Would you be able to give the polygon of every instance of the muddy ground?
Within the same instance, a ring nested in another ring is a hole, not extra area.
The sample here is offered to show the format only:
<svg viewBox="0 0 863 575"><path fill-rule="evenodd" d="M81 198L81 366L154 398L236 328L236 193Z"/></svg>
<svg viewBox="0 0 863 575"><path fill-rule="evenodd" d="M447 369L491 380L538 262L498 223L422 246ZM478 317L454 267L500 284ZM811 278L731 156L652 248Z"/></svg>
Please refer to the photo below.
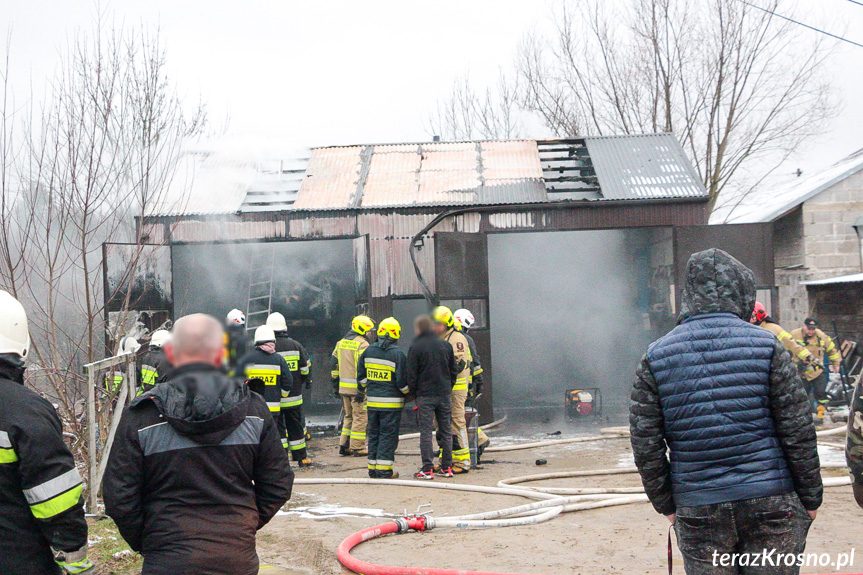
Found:
<svg viewBox="0 0 863 575"><path fill-rule="evenodd" d="M668 521L655 513L649 504L634 505L566 514L542 525L478 531L439 531L392 536L364 544L354 554L364 560L382 564L471 569L519 573L568 574L666 573ZM442 516L496 509L523 503L521 498L391 486L341 485L296 485L293 498L284 511L259 533L259 552L263 563L289 568L293 575L347 573L338 563L334 552L341 541L353 532L416 509L419 504L431 504L435 515ZM554 471L599 469L633 465L628 438L603 441L487 454L480 470L445 481L493 486L502 478ZM824 504L811 530L806 552L837 554L861 545L861 511L853 503L850 487L827 488ZM315 467L298 471L298 478L327 477L365 477L366 471L364 459L337 456L335 437L317 437L312 442ZM620 475L603 478L547 481L546 485L577 486L639 486L637 475ZM526 440L523 430L505 425L492 434L498 444ZM397 468L406 479L419 467L418 455L397 456ZM863 549L858 550L854 568L842 571L863 571ZM403 441L399 450L416 451L418 440ZM803 568L802 573L828 573L836 570L820 567ZM840 460L839 450L824 450L825 459ZM681 559L675 548L675 572L682 573ZM543 437L546 433L531 429L529 440ZM825 470L825 476L845 475L841 470ZM562 436L592 433L583 428ZM534 462L541 457L549 463L539 468Z"/></svg>

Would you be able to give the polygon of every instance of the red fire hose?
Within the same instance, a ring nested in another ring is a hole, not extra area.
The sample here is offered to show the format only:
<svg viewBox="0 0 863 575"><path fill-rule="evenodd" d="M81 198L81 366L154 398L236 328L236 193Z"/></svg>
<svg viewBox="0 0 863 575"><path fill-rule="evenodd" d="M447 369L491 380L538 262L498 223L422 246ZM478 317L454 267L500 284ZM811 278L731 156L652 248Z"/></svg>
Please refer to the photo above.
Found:
<svg viewBox="0 0 863 575"><path fill-rule="evenodd" d="M350 552L353 548L362 543L388 534L402 534L409 530L426 531L426 518L421 516L413 518L406 518L368 528L353 534L344 540L338 547L337 556L342 565L353 572L365 575L517 575L519 574L467 570L377 565L360 560L352 556Z"/></svg>

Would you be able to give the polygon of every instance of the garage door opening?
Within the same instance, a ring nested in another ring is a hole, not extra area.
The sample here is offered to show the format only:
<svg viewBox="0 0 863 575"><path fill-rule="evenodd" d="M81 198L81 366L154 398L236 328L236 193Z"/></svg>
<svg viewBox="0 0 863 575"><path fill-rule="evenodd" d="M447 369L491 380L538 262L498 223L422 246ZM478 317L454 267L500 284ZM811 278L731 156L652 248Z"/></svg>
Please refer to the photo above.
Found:
<svg viewBox="0 0 863 575"><path fill-rule="evenodd" d="M593 387L601 389L604 415L619 423L628 411L629 395L636 367L648 344L674 325L672 236L670 228L506 234L488 236L491 337L492 358L495 369L495 407L511 413L540 409L563 410L565 390L572 388Z"/></svg>

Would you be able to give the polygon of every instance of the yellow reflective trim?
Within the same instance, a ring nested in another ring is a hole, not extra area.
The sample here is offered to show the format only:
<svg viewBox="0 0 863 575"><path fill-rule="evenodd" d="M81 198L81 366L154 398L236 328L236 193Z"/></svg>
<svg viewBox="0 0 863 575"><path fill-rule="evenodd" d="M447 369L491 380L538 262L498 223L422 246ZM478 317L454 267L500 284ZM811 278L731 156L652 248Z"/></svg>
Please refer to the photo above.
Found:
<svg viewBox="0 0 863 575"><path fill-rule="evenodd" d="M470 380L470 376L466 376L456 379L456 384L464 383L468 383Z"/></svg>
<svg viewBox="0 0 863 575"><path fill-rule="evenodd" d="M0 464L5 464L14 463L18 461L17 453L11 448L0 448Z"/></svg>
<svg viewBox="0 0 863 575"><path fill-rule="evenodd" d="M368 402L367 406L373 408L402 408L405 404L397 402L395 403L371 402Z"/></svg>
<svg viewBox="0 0 863 575"><path fill-rule="evenodd" d="M471 373L475 376L483 373L485 371L481 368L477 369Z"/></svg>
<svg viewBox="0 0 863 575"><path fill-rule="evenodd" d="M451 389L454 391L466 390L468 389L468 385L466 384L457 384Z"/></svg>
<svg viewBox="0 0 863 575"><path fill-rule="evenodd" d="M792 337L790 333L784 330L781 330L777 336L777 337L780 341L786 339L791 339Z"/></svg>
<svg viewBox="0 0 863 575"><path fill-rule="evenodd" d="M30 506L31 511L34 516L39 519L46 519L57 515L69 509L79 503L83 488L81 484L70 490L49 500Z"/></svg>
<svg viewBox="0 0 863 575"><path fill-rule="evenodd" d="M344 382L340 382L340 386L348 388L357 388L358 384L356 383Z"/></svg>

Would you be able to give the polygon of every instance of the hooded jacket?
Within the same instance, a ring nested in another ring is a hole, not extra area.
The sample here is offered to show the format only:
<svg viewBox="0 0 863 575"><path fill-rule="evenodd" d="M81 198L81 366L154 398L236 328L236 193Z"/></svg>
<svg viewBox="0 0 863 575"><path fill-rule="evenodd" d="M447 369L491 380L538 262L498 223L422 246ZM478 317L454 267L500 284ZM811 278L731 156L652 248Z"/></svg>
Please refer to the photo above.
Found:
<svg viewBox="0 0 863 575"><path fill-rule="evenodd" d="M106 513L113 518L131 548L144 554L143 575L194 573L218 575L257 575L258 561L255 549L255 532L268 522L290 497L293 476L275 425L264 400L240 382L228 378L211 365L191 364L174 369L171 380L136 398L123 413L105 473L103 489Z"/></svg>
<svg viewBox="0 0 863 575"><path fill-rule="evenodd" d="M51 549L72 554L78 552L86 557L88 531L83 509L82 481L72 455L63 440L61 422L53 406L46 400L23 385L23 365L17 365L7 356L0 356L0 575L51 575L61 573Z"/></svg>
<svg viewBox="0 0 863 575"><path fill-rule="evenodd" d="M668 516L679 506L689 507L766 497L796 491L805 508L812 511L821 505L822 490L814 424L809 411L808 400L790 354L770 332L748 323L755 301L755 284L752 272L724 251L713 248L690 256L678 327L651 345L641 362L632 392L630 414L631 444L645 490L657 511Z"/></svg>

